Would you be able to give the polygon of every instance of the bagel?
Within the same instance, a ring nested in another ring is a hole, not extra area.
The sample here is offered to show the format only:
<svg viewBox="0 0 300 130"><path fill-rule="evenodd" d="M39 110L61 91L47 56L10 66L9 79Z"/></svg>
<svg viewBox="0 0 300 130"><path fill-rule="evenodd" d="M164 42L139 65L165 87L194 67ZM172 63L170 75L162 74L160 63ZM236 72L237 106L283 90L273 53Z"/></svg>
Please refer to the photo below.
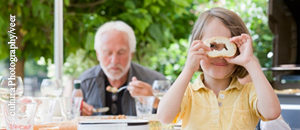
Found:
<svg viewBox="0 0 300 130"><path fill-rule="evenodd" d="M207 53L209 57L232 57L236 54L237 48L235 44L236 43L230 42L230 40L228 38L224 37L212 37L212 38L205 40L204 43L206 46L211 47L211 43L221 44L225 44L225 47L221 50L216 50L216 49L209 51L205 52Z"/></svg>

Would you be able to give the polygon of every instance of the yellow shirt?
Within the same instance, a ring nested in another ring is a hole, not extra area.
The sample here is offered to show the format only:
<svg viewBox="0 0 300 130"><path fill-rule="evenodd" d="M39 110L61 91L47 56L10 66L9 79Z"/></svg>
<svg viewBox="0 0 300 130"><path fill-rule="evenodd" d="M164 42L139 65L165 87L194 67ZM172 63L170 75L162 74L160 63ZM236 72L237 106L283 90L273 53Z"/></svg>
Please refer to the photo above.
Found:
<svg viewBox="0 0 300 130"><path fill-rule="evenodd" d="M176 122L182 119L182 130L216 130L214 129L222 130L254 130L260 118L263 120L265 120L258 111L257 106L257 97L254 85L250 83L243 85L238 82L237 78L233 78L228 88L224 91L220 91L217 98L213 91L205 87L203 83L203 75L200 75L200 78L198 77L194 84L189 83L184 95L181 106L180 112L174 120Z"/></svg>

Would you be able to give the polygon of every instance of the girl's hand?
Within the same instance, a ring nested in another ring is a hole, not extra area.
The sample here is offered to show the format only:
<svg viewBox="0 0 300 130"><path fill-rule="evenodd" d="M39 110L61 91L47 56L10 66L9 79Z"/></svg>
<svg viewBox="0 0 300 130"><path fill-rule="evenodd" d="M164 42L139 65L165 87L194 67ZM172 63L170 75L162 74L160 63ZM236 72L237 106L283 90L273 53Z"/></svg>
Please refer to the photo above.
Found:
<svg viewBox="0 0 300 130"><path fill-rule="evenodd" d="M194 40L192 44L189 49L188 55L185 66L184 68L190 70L190 71L195 72L199 69L201 59L202 60L207 60L207 55L206 51L210 51L210 48L208 46L204 45L204 43L203 42L199 40Z"/></svg>
<svg viewBox="0 0 300 130"><path fill-rule="evenodd" d="M247 34L242 34L241 36L237 36L230 39L230 41L235 43L240 52L240 54L235 57L231 58L225 58L227 62L240 65L245 67L246 65L252 61L254 61L256 62L253 52L252 40L250 36Z"/></svg>

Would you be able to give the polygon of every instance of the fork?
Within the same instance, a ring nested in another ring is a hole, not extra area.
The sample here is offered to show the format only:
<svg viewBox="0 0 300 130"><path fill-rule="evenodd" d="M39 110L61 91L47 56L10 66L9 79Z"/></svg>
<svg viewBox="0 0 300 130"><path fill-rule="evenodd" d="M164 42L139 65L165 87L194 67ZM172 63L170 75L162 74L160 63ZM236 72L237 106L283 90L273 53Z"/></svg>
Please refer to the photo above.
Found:
<svg viewBox="0 0 300 130"><path fill-rule="evenodd" d="M108 91L112 93L118 93L127 88L129 86L127 85L128 86L123 86L116 90L117 91L112 91L112 89L117 89L111 86L109 87L111 87Z"/></svg>
<svg viewBox="0 0 300 130"><path fill-rule="evenodd" d="M127 88L129 86L124 86L120 87L116 93L118 93Z"/></svg>

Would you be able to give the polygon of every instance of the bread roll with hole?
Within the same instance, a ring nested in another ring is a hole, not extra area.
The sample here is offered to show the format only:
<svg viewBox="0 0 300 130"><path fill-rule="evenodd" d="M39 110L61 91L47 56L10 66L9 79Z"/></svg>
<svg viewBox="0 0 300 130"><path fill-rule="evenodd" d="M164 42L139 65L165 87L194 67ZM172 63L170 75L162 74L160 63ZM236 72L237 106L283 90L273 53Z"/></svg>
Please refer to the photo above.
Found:
<svg viewBox="0 0 300 130"><path fill-rule="evenodd" d="M230 42L230 40L228 38L224 37L213 37L204 41L204 44L209 47L211 46L211 43L224 44L225 44L225 45L227 49L227 51L224 47L221 51L215 50L207 51L208 56L211 57L232 57L236 54L237 48L235 44L235 43Z"/></svg>

